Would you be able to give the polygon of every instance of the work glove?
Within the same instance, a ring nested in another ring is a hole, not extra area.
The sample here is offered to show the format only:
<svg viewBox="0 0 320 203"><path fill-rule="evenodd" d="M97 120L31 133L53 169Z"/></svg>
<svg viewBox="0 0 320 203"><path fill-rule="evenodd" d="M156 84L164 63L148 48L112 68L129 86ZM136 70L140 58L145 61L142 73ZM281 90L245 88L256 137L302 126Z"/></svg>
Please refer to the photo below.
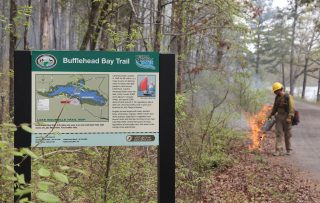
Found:
<svg viewBox="0 0 320 203"><path fill-rule="evenodd" d="M287 123L290 124L292 123L292 121L291 117L288 117L286 120Z"/></svg>

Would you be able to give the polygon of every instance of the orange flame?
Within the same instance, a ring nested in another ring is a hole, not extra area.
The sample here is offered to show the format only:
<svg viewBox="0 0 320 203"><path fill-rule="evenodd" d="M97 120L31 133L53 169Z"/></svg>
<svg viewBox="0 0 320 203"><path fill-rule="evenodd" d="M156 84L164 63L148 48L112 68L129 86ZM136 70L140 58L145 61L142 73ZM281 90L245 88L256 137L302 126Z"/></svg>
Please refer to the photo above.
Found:
<svg viewBox="0 0 320 203"><path fill-rule="evenodd" d="M264 133L261 130L261 128L264 124L269 111L271 110L272 106L266 105L260 110L260 112L259 113L251 116L248 116L247 119L249 125L251 129L250 138L252 142L250 146L249 147L250 150L255 150L260 148L261 144L262 141L264 137Z"/></svg>

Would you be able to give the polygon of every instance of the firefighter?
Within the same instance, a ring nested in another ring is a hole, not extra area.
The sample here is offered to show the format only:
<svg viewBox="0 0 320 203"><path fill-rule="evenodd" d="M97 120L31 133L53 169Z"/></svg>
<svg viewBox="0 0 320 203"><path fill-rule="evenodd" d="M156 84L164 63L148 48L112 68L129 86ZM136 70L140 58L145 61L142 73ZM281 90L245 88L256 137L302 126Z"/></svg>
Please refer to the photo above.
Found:
<svg viewBox="0 0 320 203"><path fill-rule="evenodd" d="M290 140L292 136L291 131L292 124L292 120L294 115L294 101L292 96L285 92L282 84L278 82L276 82L272 85L272 89L275 95L276 95L272 111L268 117L269 119L273 116L275 116L276 122L276 135L275 152L272 154L275 156L285 155L290 155L290 153L292 149ZM285 141L286 153L284 153L283 148L283 136Z"/></svg>

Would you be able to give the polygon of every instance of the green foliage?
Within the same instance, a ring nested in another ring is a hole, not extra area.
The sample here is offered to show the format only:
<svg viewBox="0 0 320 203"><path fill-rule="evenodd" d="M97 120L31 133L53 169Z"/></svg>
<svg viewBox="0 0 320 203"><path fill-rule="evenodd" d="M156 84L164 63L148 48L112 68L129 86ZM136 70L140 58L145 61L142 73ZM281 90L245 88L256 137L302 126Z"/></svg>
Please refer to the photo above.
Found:
<svg viewBox="0 0 320 203"><path fill-rule="evenodd" d="M0 139L1 137L0 146L0 198L0 202L13 202L13 182L18 180L16 176L15 177L15 172L13 166L13 155L16 151L12 148L13 138L12 130L16 130L16 126L14 124L8 123L4 123L0 125ZM21 187L17 192L18 194L22 194L26 191ZM19 176L20 182L21 182L25 181L21 179L24 177Z"/></svg>
<svg viewBox="0 0 320 203"><path fill-rule="evenodd" d="M58 172L54 172L53 175L54 178L59 181L63 183L68 184L69 182L69 181L67 176L63 174Z"/></svg>
<svg viewBox="0 0 320 203"><path fill-rule="evenodd" d="M206 155L201 157L200 163L199 163L202 170L203 170L218 169L216 168L222 169L227 168L227 167L232 165L233 161L232 157L229 155L223 152L219 152L211 155Z"/></svg>
<svg viewBox="0 0 320 203"><path fill-rule="evenodd" d="M175 100L175 119L176 125L177 125L185 120L187 115L185 111L184 112L186 98L182 95L178 95L180 94L176 95Z"/></svg>
<svg viewBox="0 0 320 203"><path fill-rule="evenodd" d="M256 112L261 106L261 104L265 103L265 99L267 94L267 90L264 88L254 88L255 84L253 84L252 79L252 75L249 71L245 71L245 72L234 73L233 77L235 85L233 85L231 89L233 93L237 98L237 105L240 109L245 111L248 112Z"/></svg>
<svg viewBox="0 0 320 203"><path fill-rule="evenodd" d="M108 148L104 147L98 148L84 148L71 150L67 148L47 148L43 151L39 149L34 150L35 154L41 153L48 154L54 153L56 155L39 159L33 162L33 181L32 188L34 193L39 194L43 193L53 195L62 200L73 202L84 202L86 201L103 202L103 197L106 191L107 198L107 202L151 202L156 200L157 186L157 172L156 165L157 159L155 155L157 153L156 148L149 147L147 148L140 148L113 147L111 155L111 167L109 176L106 178ZM40 200L40 196L35 196ZM58 153L61 149L62 153Z"/></svg>
<svg viewBox="0 0 320 203"><path fill-rule="evenodd" d="M56 196L55 195L48 193L40 192L36 194L37 199L38 199L44 202L53 203L59 202L61 200Z"/></svg>
<svg viewBox="0 0 320 203"><path fill-rule="evenodd" d="M194 111L190 112L186 111L188 100L182 95L177 95L176 98L176 176L176 193L178 202L190 201L195 202L203 185L209 181L207 176L212 170L216 171L225 169L233 164L235 160L229 153L230 146L237 140L244 139L244 135L228 127L227 124L233 117L232 113L228 111L224 112L220 110L226 108L222 106L215 110L217 113L210 114L212 107L212 103L201 107L199 111Z"/></svg>
<svg viewBox="0 0 320 203"><path fill-rule="evenodd" d="M50 171L44 168L40 168L38 171L38 174L43 177L49 177L51 173L50 172Z"/></svg>

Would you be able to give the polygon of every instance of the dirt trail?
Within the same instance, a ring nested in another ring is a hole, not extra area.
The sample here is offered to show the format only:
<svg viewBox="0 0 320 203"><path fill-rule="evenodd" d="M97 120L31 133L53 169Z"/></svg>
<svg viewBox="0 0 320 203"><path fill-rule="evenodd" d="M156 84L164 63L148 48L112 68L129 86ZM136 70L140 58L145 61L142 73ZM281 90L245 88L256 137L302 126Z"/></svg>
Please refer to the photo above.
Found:
<svg viewBox="0 0 320 203"><path fill-rule="evenodd" d="M315 105L298 101L295 101L296 108L300 113L300 122L298 126L294 126L292 131L293 135L292 140L292 144L293 152L289 159L290 163L296 166L305 171L310 172L311 176L310 178L320 180L320 106Z"/></svg>

